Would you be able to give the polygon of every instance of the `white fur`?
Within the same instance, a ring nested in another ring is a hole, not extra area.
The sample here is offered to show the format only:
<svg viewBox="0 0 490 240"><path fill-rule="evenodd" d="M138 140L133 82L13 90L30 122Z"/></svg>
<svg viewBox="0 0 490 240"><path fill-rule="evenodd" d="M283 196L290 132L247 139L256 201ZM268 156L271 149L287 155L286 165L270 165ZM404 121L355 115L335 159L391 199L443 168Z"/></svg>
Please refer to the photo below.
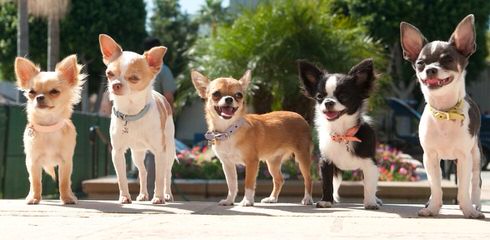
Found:
<svg viewBox="0 0 490 240"><path fill-rule="evenodd" d="M478 144L478 136L471 136L468 130L469 120L469 104L466 100L464 101L463 112L465 118L463 122L457 121L438 120L433 117L429 109L429 105L439 110L443 111L449 109L466 96L465 87L465 72L460 73L452 71L438 71L438 78L444 78L452 74L454 78L452 83L435 90L430 90L425 85L421 84L422 91L425 99L428 104L425 108L420 121L419 128L419 136L421 144L424 150L423 162L428 174L428 178L431 189L431 196L429 206L419 211L419 215L424 216L437 216L442 205L441 173L440 164L440 159L453 160L457 159L458 187L458 199L460 207L466 217L473 218L479 218L484 217L482 213L477 210L480 206L480 194L481 190L479 184L480 150ZM470 181L472 187L470 196ZM422 74L416 73L420 78ZM476 210L472 204L476 205Z"/></svg>
<svg viewBox="0 0 490 240"><path fill-rule="evenodd" d="M171 170L175 157L174 125L172 115L168 116L165 125L165 129L162 129L160 117L155 98L152 93L153 87L151 82L147 88L141 91L135 91L131 92L128 87L123 87L127 90L124 95L119 95L109 94L116 109L121 112L130 115L136 114L140 112L146 104L150 103L151 107L148 111L141 119L127 123L111 114L110 135L113 148L112 153L112 158L115 168L118 180L120 192L120 201L127 204L131 201L126 174L126 166L124 154L129 147L131 149L133 160L139 172L140 184L140 193L137 200L147 200L148 197L146 177L147 173L143 162L146 151L152 152L155 156L155 189L153 203L164 203L166 198L168 201L173 199L171 191ZM131 52L124 52L122 58L127 54ZM125 69L123 66L122 72L124 76ZM122 132L127 127L127 133ZM165 142L162 142L163 137Z"/></svg>
<svg viewBox="0 0 490 240"><path fill-rule="evenodd" d="M357 120L362 110L359 111L352 115L343 114L339 119L332 121L328 121L323 114L324 104L318 104L316 107L316 116L315 121L319 137L319 146L321 154L327 160L333 162L335 166L342 170L354 170L361 169L364 174L364 204L366 208L376 208L378 205L376 196L378 177L378 169L371 159L361 158L348 151L345 143L340 143L336 142L331 139L331 134L343 134L349 129L357 125ZM337 177L334 177L334 198L338 201L338 189L340 186L341 179L335 179ZM325 203L320 203L321 206L329 206L329 204ZM349 148L353 149L352 143L349 143ZM361 121L365 122L366 120L361 116Z"/></svg>

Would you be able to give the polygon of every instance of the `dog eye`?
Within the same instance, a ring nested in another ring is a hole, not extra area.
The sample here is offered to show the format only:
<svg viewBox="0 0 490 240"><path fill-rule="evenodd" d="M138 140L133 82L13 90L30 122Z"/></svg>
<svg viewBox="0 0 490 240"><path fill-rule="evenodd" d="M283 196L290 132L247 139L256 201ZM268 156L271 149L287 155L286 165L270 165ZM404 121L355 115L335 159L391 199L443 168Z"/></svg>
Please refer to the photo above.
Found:
<svg viewBox="0 0 490 240"><path fill-rule="evenodd" d="M424 61L420 60L419 59L416 63L417 67L420 67L425 65Z"/></svg>
<svg viewBox="0 0 490 240"><path fill-rule="evenodd" d="M35 96L36 95L36 91L35 91L32 89L27 93L31 96Z"/></svg>
<svg viewBox="0 0 490 240"><path fill-rule="evenodd" d="M445 55L447 56L443 56L440 60L440 62L444 64L444 63L448 64L446 63L450 63L454 60L453 59L450 55Z"/></svg>
<svg viewBox="0 0 490 240"><path fill-rule="evenodd" d="M218 101L221 97L222 96L220 92L218 91L216 91L212 93L213 100Z"/></svg>
<svg viewBox="0 0 490 240"><path fill-rule="evenodd" d="M140 80L139 79L137 76L131 76L127 79L132 82L136 82Z"/></svg>
<svg viewBox="0 0 490 240"><path fill-rule="evenodd" d="M237 93L235 93L234 98L238 100L243 98L243 94L239 92Z"/></svg>
<svg viewBox="0 0 490 240"><path fill-rule="evenodd" d="M112 71L108 71L106 74L108 78L113 78L115 76L113 72Z"/></svg>
<svg viewBox="0 0 490 240"><path fill-rule="evenodd" d="M321 93L317 93L319 94L316 94L315 98L317 101L321 101L325 98L324 97Z"/></svg>
<svg viewBox="0 0 490 240"><path fill-rule="evenodd" d="M60 91L56 89L52 89L49 93L50 95L55 96L59 94L60 92Z"/></svg>

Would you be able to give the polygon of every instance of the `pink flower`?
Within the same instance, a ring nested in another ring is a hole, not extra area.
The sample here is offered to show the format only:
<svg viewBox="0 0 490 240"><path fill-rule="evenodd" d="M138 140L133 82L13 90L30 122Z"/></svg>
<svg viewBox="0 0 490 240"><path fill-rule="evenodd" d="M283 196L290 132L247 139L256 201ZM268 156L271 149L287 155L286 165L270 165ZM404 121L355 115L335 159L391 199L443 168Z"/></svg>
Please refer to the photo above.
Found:
<svg viewBox="0 0 490 240"><path fill-rule="evenodd" d="M403 175L405 175L409 172L404 168L403 167L399 169L399 173Z"/></svg>

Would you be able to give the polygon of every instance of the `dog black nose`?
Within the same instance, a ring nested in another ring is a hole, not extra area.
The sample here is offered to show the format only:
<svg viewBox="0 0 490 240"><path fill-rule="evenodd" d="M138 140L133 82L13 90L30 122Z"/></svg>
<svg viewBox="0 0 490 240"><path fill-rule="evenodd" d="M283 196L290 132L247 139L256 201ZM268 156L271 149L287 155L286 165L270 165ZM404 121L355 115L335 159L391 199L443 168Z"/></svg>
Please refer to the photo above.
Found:
<svg viewBox="0 0 490 240"><path fill-rule="evenodd" d="M437 69L435 68L429 68L425 70L427 71L426 72L427 78L432 78L436 76L437 74Z"/></svg>
<svg viewBox="0 0 490 240"><path fill-rule="evenodd" d="M43 95L38 95L36 98L37 101L39 102L43 102L45 100L45 96Z"/></svg>
<svg viewBox="0 0 490 240"><path fill-rule="evenodd" d="M335 105L335 101L331 99L327 99L324 104L326 105L324 106L328 109L331 108Z"/></svg>
<svg viewBox="0 0 490 240"><path fill-rule="evenodd" d="M225 99L225 103L228 104L232 104L233 102L233 98L231 97L226 97Z"/></svg>

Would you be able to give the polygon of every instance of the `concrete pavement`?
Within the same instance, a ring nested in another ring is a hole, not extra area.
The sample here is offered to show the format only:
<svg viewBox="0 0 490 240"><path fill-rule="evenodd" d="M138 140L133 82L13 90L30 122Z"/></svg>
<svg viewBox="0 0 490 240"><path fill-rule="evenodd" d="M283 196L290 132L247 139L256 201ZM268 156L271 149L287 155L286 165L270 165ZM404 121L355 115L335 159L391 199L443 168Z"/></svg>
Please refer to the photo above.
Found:
<svg viewBox="0 0 490 240"><path fill-rule="evenodd" d="M217 206L216 202L177 202L159 206L152 205L147 202L134 202L130 205L121 205L113 201L82 200L76 205L61 206L57 200L45 200L39 205L25 205L22 200L0 200L0 239L7 239L197 239L201 240L212 239L343 239L459 239L485 239L490 237L490 204L482 207L488 218L484 220L464 219L457 205L445 205L438 218L418 218L416 212L423 205L397 204L387 204L378 211L366 211L360 204L348 203L339 204L330 209L317 209L313 207L290 203L268 204L257 204L253 207L243 207L237 206L225 207Z"/></svg>

